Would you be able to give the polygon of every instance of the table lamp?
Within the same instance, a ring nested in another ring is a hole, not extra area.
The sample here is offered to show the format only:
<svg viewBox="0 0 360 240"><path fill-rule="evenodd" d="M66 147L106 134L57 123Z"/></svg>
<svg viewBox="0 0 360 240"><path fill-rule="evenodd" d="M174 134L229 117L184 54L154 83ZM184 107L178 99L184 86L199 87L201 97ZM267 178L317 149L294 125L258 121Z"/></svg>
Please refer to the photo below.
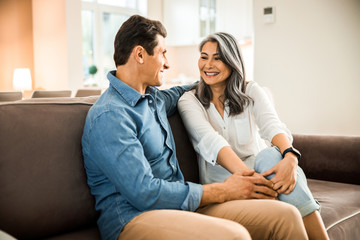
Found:
<svg viewBox="0 0 360 240"><path fill-rule="evenodd" d="M19 90L23 92L25 90L32 90L32 81L31 76L30 69L26 68L17 68L14 70L13 77L13 87L15 90Z"/></svg>

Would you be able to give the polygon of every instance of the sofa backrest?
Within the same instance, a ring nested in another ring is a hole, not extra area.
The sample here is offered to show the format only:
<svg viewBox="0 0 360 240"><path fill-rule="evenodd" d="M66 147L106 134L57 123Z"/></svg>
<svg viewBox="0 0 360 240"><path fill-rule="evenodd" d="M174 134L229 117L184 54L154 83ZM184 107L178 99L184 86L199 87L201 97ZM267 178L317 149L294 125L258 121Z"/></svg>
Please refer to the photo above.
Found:
<svg viewBox="0 0 360 240"><path fill-rule="evenodd" d="M177 112L168 119L172 129L176 146L176 152L179 165L186 181L194 182L195 183L199 183L199 170L197 160L197 156L190 141L189 137L186 130L179 113Z"/></svg>
<svg viewBox="0 0 360 240"><path fill-rule="evenodd" d="M96 224L97 214L94 208L95 203L87 184L81 148L81 139L86 116L89 109L98 97L83 97L81 98L44 99L33 99L20 101L13 103L0 104L0 229L11 234L19 239L38 239L73 231L83 228L87 228ZM175 139L179 164L187 181L198 182L198 168L196 160L196 155L191 145L186 131L178 113L169 118Z"/></svg>
<svg viewBox="0 0 360 240"><path fill-rule="evenodd" d="M302 158L299 164L302 168L308 178L331 181L346 183L356 184L360 185L360 136L346 136L324 135L314 135L294 134L294 146L299 149L302 154Z"/></svg>
<svg viewBox="0 0 360 240"><path fill-rule="evenodd" d="M9 233L19 239L37 239L85 228L96 224L97 213L94 208L94 200L88 188L83 163L81 147L81 138L86 115L96 98L81 98L55 100L45 99L37 99L6 104L0 104L0 229Z"/></svg>

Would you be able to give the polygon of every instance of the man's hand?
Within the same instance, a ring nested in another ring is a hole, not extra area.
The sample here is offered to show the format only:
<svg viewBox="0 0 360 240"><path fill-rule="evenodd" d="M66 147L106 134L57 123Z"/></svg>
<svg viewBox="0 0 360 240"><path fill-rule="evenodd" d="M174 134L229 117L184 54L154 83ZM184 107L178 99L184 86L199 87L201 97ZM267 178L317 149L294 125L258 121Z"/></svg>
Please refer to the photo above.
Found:
<svg viewBox="0 0 360 240"><path fill-rule="evenodd" d="M274 184L274 185L273 189L277 191L279 194L288 194L292 192L295 186L297 178L297 171L298 161L295 155L291 153L289 153L285 155L284 159L275 165L275 166L263 173L261 175L265 177L274 173L275 173L275 175L271 180Z"/></svg>
<svg viewBox="0 0 360 240"><path fill-rule="evenodd" d="M203 193L200 204L200 207L205 206L209 204L216 203L222 203L228 201L234 200L249 199L276 199L277 195L277 192L273 190L273 183L254 171L255 170L244 170L244 171L235 173L228 178L222 183L215 183L203 185Z"/></svg>
<svg viewBox="0 0 360 240"><path fill-rule="evenodd" d="M276 199L277 195L277 192L273 190L273 183L262 176L262 175L258 174L253 170L247 170L240 173L236 173L226 179L223 183L227 193L227 200L252 199Z"/></svg>

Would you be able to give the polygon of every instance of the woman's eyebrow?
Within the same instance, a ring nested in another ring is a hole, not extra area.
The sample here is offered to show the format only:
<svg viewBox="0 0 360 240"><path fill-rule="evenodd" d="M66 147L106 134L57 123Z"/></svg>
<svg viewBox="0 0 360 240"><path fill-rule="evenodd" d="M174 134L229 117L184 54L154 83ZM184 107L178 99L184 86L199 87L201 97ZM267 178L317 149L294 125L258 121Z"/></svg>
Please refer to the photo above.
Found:
<svg viewBox="0 0 360 240"><path fill-rule="evenodd" d="M209 55L209 54L205 52L201 52L201 55ZM217 52L212 55L214 56L219 56L219 53Z"/></svg>

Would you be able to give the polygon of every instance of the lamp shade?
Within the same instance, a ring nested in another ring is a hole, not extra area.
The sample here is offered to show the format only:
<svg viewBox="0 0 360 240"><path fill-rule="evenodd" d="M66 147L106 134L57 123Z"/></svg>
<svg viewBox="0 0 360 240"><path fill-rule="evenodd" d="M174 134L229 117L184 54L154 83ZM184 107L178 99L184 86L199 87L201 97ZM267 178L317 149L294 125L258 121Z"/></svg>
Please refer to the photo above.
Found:
<svg viewBox="0 0 360 240"><path fill-rule="evenodd" d="M16 90L22 90L20 91L27 90L31 90L32 88L32 81L31 76L30 69L26 68L18 68L14 70L13 77L13 88Z"/></svg>

